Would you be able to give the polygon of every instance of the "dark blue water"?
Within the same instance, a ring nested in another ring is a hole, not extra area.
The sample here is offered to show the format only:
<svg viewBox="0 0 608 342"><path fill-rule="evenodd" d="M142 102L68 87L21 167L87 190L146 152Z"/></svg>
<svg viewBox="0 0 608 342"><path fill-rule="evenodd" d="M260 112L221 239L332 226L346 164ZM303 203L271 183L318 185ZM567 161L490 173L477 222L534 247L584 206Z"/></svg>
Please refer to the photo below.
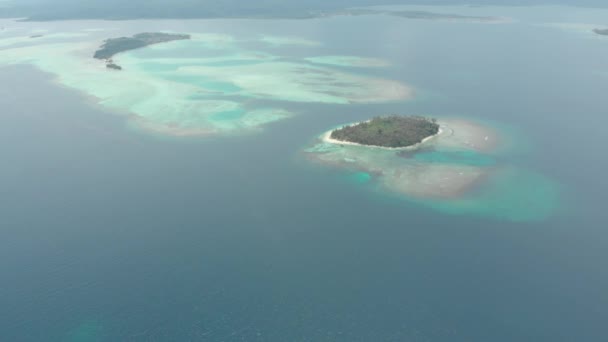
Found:
<svg viewBox="0 0 608 342"><path fill-rule="evenodd" d="M178 139L149 136L125 129L124 119L89 102L78 93L52 84L50 76L25 66L2 68L0 77L0 341L604 341L608 315L608 240L606 202L606 111L608 107L606 66L608 43L552 29L518 24L507 26L438 25L434 23L365 18L342 18L313 22L310 36L324 36L330 43L327 51L385 57L397 64L389 73L420 88L420 99L409 103L351 106L285 104L301 114L271 126L261 134L227 138ZM558 182L562 190L560 209L546 221L526 223L444 214L378 194L335 171L322 169L302 161L299 151L315 136L329 127L386 112L460 116L499 121L517 127L530 149L520 157L521 164ZM304 22L281 22L300 31ZM353 21L364 31L352 34ZM254 22L250 29L259 29L266 22Z"/></svg>

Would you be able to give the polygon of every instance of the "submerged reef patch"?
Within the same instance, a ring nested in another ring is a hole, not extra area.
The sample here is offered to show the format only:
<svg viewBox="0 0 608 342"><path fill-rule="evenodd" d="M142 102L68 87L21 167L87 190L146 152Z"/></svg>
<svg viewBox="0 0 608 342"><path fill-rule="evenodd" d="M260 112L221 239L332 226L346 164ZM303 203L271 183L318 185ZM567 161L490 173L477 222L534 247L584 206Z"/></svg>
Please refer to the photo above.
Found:
<svg viewBox="0 0 608 342"><path fill-rule="evenodd" d="M352 56L318 56L306 58L306 60L314 64L320 64L333 66L352 67L387 67L391 64L384 60L376 58L368 58Z"/></svg>
<svg viewBox="0 0 608 342"><path fill-rule="evenodd" d="M397 81L354 74L328 66L312 65L303 58L286 60L281 56L265 51L251 50L240 43L247 42L225 34L199 33L180 35L161 33L132 36L143 41L133 46L119 44L132 42L124 39L106 41L105 48L112 47L108 53L97 57L109 58L105 62L91 58L99 47L99 40L85 39L91 32L79 31L74 38L69 34L49 34L33 40L27 36L0 39L0 65L23 63L31 64L54 75L58 83L81 91L97 102L119 113L124 113L133 127L159 133L180 136L241 133L259 129L269 123L289 117L292 113L274 104L259 105L259 100L330 103L334 104L369 103L405 100L413 97L413 89ZM294 44L306 47L316 45L304 39L266 36L258 39L275 50L276 45Z"/></svg>
<svg viewBox="0 0 608 342"><path fill-rule="evenodd" d="M323 134L304 150L305 157L314 163L345 170L347 175L364 173L372 176L374 185L381 191L451 214L469 214L518 221L538 220L550 216L557 205L558 192L555 183L539 174L510 165L502 153L501 144L506 138L497 130L487 125L460 119L443 119L438 121L441 130L438 134L414 146L399 148L345 144L330 138L332 130Z"/></svg>

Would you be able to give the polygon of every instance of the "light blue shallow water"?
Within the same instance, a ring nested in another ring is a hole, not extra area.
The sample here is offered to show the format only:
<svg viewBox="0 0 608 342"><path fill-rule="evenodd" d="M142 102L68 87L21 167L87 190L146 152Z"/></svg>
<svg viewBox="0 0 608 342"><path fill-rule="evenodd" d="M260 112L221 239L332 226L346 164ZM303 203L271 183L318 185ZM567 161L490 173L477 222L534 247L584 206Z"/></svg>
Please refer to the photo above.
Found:
<svg viewBox="0 0 608 342"><path fill-rule="evenodd" d="M495 164L495 160L493 157L485 155L472 151L435 151L431 152L424 152L415 154L413 158L417 161L429 163L450 164L477 166L483 167L484 166L490 166Z"/></svg>
<svg viewBox="0 0 608 342"><path fill-rule="evenodd" d="M0 154L3 166L0 171L0 341L19 341L603 341L608 313L608 272L604 264L608 254L605 171L608 161L604 156L608 79L605 75L608 41L558 29L528 25L531 17L569 18L569 10L540 10L527 11L526 20L505 26L413 21L382 17L339 18L309 21L187 21L183 25L203 25L210 31L247 35L268 34L294 35L325 42L318 48L282 48L285 55L359 55L389 59L394 67L363 72L411 83L420 91L417 101L376 105L335 105L279 103L299 115L274 124L260 134L201 139L161 138L126 130L123 117L101 110L76 93L53 85L48 76L27 67L1 68L0 99ZM517 127L514 145L525 141L526 147L494 160L484 155L433 153L418 155L422 159L489 165L500 161L526 173L503 172L490 186L476 190L493 209L507 202L511 210L510 190L528 189L531 201L558 190L559 210L540 220L524 221L466 215L466 203L434 203L440 211L375 190L372 176L319 168L302 160L299 150L327 128L385 113L423 114L492 120ZM155 30L155 24L140 21L141 31ZM247 105L264 106L270 102L255 100ZM441 212L457 208L458 215ZM586 18L576 10L576 21ZM547 186L547 178L558 186Z"/></svg>

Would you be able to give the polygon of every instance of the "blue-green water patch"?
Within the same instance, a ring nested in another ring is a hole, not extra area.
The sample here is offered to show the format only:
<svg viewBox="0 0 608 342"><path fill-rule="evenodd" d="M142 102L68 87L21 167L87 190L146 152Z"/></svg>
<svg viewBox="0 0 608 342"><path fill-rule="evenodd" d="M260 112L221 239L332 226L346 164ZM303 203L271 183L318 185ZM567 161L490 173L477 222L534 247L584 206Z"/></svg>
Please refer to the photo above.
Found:
<svg viewBox="0 0 608 342"><path fill-rule="evenodd" d="M559 204L559 187L555 182L540 174L530 171L520 169L510 168L490 177L486 183L473 193L465 197L452 200L420 200L416 201L443 212L460 215L465 214L470 214L501 219L518 222L533 221L540 221L548 218L554 213Z"/></svg>
<svg viewBox="0 0 608 342"><path fill-rule="evenodd" d="M356 172L348 175L348 177L347 177L349 181L358 184L364 184L369 183L372 178L372 177L369 173L363 172Z"/></svg>
<svg viewBox="0 0 608 342"><path fill-rule="evenodd" d="M68 332L67 336L63 340L67 342L96 342L104 340L103 337L103 327L98 320L86 320L72 330Z"/></svg>
<svg viewBox="0 0 608 342"><path fill-rule="evenodd" d="M249 65L262 64L260 63L268 62L263 60L247 59L236 59L234 60L230 60L202 63L200 63L200 65L222 67L236 66Z"/></svg>
<svg viewBox="0 0 608 342"><path fill-rule="evenodd" d="M495 165L496 161L490 156L478 153L474 151L434 151L430 152L424 152L415 154L413 158L417 161L429 163L452 164L475 166L490 166Z"/></svg>
<svg viewBox="0 0 608 342"><path fill-rule="evenodd" d="M199 75L194 76L190 75L163 74L162 77L165 79L176 82L192 85L215 92L228 93L233 93L238 92L242 89L231 83L212 80Z"/></svg>
<svg viewBox="0 0 608 342"><path fill-rule="evenodd" d="M216 121L231 121L240 119L245 115L245 111L242 109L234 109L236 110L225 111L217 113L214 114L210 116L210 119Z"/></svg>
<svg viewBox="0 0 608 342"><path fill-rule="evenodd" d="M177 71L179 67L185 66L181 64L165 63L145 62L137 63L137 67L148 72L154 73L157 72L162 72Z"/></svg>

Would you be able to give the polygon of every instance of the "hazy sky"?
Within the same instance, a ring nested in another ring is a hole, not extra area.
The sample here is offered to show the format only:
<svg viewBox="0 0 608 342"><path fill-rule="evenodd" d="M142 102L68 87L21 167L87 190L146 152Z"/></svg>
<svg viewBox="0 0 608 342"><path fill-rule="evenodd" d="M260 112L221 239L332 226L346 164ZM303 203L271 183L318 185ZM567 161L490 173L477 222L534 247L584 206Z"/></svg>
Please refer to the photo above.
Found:
<svg viewBox="0 0 608 342"><path fill-rule="evenodd" d="M254 1L248 0L134 0L128 1L116 0L20 0L0 0L0 3L31 4L52 4L56 6L64 6L66 5L84 7L99 4L144 4L148 6L166 5L171 6L196 5L205 4L250 6L253 4L257 6L287 4L291 6L308 5L322 5L345 6L385 4L396 4L400 3L407 4L487 4L510 5L545 4L596 5L604 7L608 5L605 0L258 0Z"/></svg>

